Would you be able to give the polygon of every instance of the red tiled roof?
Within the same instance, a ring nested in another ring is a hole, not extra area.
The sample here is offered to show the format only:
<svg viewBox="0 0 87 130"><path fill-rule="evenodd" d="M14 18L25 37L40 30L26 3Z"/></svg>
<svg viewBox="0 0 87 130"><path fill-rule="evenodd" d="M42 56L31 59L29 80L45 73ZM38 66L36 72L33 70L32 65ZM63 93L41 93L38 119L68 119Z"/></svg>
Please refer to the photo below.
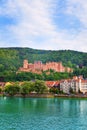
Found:
<svg viewBox="0 0 87 130"><path fill-rule="evenodd" d="M87 83L87 80L81 80L82 83Z"/></svg>
<svg viewBox="0 0 87 130"><path fill-rule="evenodd" d="M58 81L47 81L45 82L48 87L58 86L60 82Z"/></svg>

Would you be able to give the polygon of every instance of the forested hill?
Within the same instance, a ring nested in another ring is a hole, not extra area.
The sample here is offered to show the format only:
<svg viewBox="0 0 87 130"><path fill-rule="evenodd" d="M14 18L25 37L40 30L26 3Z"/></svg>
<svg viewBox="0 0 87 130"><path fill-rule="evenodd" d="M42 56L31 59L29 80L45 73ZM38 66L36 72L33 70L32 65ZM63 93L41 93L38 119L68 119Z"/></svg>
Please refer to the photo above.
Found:
<svg viewBox="0 0 87 130"><path fill-rule="evenodd" d="M33 63L34 61L41 60L43 63L51 61L56 61L54 62L62 61L63 64L68 66L70 67L73 65L71 64L76 65L80 65L87 66L87 53L80 52L68 50L50 51L52 50L39 50L28 48L0 48L0 72L4 71L5 69L6 71L9 70L14 71L18 69L23 64L23 60L26 59L30 62Z"/></svg>

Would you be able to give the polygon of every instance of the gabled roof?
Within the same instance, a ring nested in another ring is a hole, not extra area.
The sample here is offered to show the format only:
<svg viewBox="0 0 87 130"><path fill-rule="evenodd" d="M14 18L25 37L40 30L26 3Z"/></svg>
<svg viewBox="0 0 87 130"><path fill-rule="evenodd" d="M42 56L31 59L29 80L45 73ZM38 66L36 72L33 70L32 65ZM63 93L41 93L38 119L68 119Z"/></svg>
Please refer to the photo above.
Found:
<svg viewBox="0 0 87 130"><path fill-rule="evenodd" d="M58 81L47 81L45 82L48 87L58 86L60 82Z"/></svg>

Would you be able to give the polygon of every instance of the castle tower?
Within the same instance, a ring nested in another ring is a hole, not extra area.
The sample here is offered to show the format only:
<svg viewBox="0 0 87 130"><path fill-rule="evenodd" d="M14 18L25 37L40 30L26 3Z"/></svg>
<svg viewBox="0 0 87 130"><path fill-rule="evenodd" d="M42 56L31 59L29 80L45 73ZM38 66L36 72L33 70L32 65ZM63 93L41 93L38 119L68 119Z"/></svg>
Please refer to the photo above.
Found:
<svg viewBox="0 0 87 130"><path fill-rule="evenodd" d="M28 68L28 60L24 60L23 64L23 68L26 69Z"/></svg>
<svg viewBox="0 0 87 130"><path fill-rule="evenodd" d="M58 62L58 72L63 72L63 69L62 62Z"/></svg>

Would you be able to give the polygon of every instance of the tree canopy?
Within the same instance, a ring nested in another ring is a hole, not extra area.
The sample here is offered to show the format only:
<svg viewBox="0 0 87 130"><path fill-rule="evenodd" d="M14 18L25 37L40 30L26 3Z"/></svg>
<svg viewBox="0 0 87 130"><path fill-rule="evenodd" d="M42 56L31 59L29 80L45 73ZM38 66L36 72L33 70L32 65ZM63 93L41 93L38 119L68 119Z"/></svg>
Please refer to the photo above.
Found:
<svg viewBox="0 0 87 130"><path fill-rule="evenodd" d="M26 59L31 63L33 63L35 61L40 60L44 63L51 61L58 62L62 62L64 66L73 67L75 71L74 70L74 74L84 74L84 77L87 77L87 53L79 52L78 51L66 50L53 51L49 50L39 50L28 48L0 48L0 81L8 81L8 78L10 81L14 81L12 80L15 79L18 81L24 80L24 81L28 80L35 79L34 77L35 75L31 74L30 73L30 77L28 73L27 76L25 73L17 74L16 73L19 67L23 66L23 60ZM56 77L55 79L51 73L49 76L46 76L46 75L44 76L46 80L46 77L47 77L48 80L58 79L59 75L58 76L55 72L55 77ZM42 79L41 75L36 75L36 77L38 79ZM67 77L67 73L66 76L64 77ZM65 75L64 73L63 77Z"/></svg>

